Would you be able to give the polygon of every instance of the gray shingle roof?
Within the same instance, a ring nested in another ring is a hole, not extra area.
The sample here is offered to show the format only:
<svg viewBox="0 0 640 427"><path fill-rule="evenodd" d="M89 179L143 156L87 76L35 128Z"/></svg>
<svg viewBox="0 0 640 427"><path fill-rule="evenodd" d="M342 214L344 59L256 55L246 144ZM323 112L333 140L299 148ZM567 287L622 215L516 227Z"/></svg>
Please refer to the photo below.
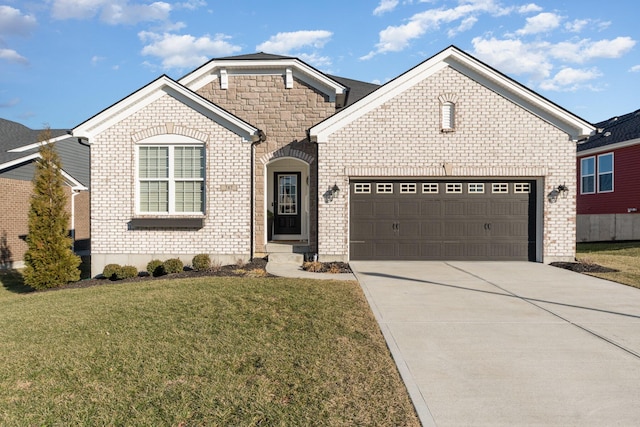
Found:
<svg viewBox="0 0 640 427"><path fill-rule="evenodd" d="M10 150L31 145L37 143L43 130L33 130L19 123L0 118L0 165L20 160L38 152L38 147L31 148L25 151L17 152L8 152ZM56 149L60 157L64 170L75 179L87 187L90 187L89 157L89 147L78 142L76 138L70 136L56 142ZM67 135L67 129L50 129L51 137L55 138ZM31 179L24 173L4 170L0 172L8 173L16 179ZM32 167L26 169L31 176ZM16 165L21 168L24 165Z"/></svg>
<svg viewBox="0 0 640 427"><path fill-rule="evenodd" d="M640 138L640 109L633 112L620 116L616 116L604 121L595 124L599 131L594 135L590 136L585 142L578 144L577 149L578 152L590 149L602 147L613 144L626 141Z"/></svg>

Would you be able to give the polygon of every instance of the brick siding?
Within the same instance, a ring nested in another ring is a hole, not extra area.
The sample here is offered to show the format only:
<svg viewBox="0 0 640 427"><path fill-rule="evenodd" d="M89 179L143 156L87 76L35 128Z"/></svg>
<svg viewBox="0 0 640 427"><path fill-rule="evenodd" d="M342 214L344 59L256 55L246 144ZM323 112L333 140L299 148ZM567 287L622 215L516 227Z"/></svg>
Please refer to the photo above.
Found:
<svg viewBox="0 0 640 427"><path fill-rule="evenodd" d="M319 203L319 251L325 258L348 259L349 211L348 200L349 178L356 176L410 176L445 177L444 163L450 163L453 177L520 177L543 178L544 188L540 189L544 203L543 257L545 262L574 259L575 249L575 146L565 133L451 68L445 68L331 135L328 143L320 143L318 157L332 160L319 162L319 188L329 188L336 182L342 191L333 203ZM440 127L440 98L444 94L455 94L457 101L455 109L455 132L442 133ZM570 186L569 196L554 203L547 202L546 195L561 183Z"/></svg>

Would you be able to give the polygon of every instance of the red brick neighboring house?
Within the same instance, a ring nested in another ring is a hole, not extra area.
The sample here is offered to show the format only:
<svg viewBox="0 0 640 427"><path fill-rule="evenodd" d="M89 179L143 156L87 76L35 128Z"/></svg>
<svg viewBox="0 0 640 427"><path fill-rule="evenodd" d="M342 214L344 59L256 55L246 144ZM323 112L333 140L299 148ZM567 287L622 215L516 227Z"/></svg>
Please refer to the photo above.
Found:
<svg viewBox="0 0 640 427"><path fill-rule="evenodd" d="M625 240L640 240L640 109L624 115L614 117L596 124L598 132L577 146L577 181L579 185L577 201L577 242Z"/></svg>
<svg viewBox="0 0 640 427"><path fill-rule="evenodd" d="M32 181L35 169L34 163L38 157L38 140L42 130L33 130L21 124L0 118L0 201L0 269L24 267L23 257L27 247L25 239L28 231L28 215L32 190ZM70 232L74 238L74 249L78 254L88 253L90 246L89 147L78 142L77 138L71 137L66 130L51 129L52 142L56 144L56 149L61 159L67 190L69 212L71 219Z"/></svg>

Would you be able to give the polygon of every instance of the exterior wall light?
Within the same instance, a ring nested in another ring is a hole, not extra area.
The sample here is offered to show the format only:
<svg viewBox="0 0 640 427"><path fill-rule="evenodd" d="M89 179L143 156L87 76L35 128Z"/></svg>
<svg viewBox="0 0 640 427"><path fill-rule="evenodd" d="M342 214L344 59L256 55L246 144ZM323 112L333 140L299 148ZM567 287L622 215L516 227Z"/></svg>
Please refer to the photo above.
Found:
<svg viewBox="0 0 640 427"><path fill-rule="evenodd" d="M547 196L549 203L553 203L557 202L558 197L560 196L564 199L567 198L569 189L568 188L565 184L562 184L553 189Z"/></svg>

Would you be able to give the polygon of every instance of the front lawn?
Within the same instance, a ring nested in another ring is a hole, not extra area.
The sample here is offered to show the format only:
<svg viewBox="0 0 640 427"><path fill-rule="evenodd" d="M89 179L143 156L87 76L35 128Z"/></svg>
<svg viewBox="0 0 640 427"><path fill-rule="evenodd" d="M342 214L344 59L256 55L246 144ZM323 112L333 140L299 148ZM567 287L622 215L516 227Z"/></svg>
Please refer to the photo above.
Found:
<svg viewBox="0 0 640 427"><path fill-rule="evenodd" d="M611 272L592 272L587 274L613 281L640 288L640 242L605 242L601 243L577 243L577 260L582 263L587 264L595 264L615 270Z"/></svg>
<svg viewBox="0 0 640 427"><path fill-rule="evenodd" d="M326 425L416 426L420 425L383 338L356 282L322 281L275 278L206 277L119 283L50 292L25 293L17 274L0 273L0 425L26 425L273 426Z"/></svg>

